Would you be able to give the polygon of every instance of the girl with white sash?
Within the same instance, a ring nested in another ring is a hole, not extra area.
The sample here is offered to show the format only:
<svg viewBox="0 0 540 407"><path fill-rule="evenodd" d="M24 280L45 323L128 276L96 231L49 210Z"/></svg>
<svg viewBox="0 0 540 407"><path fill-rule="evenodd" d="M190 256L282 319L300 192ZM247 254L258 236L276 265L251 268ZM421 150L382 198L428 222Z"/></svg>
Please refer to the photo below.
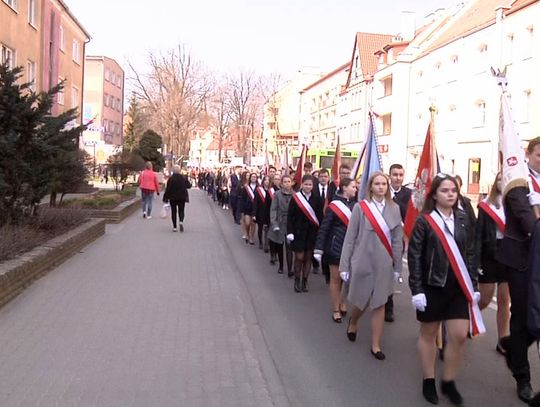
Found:
<svg viewBox="0 0 540 407"><path fill-rule="evenodd" d="M301 182L301 187L298 192L294 193L288 209L287 230L287 239L290 243L294 256L294 276L295 278L294 289L296 293L307 292L307 282L311 268L313 252L315 245L316 237L322 217L322 207L320 199L312 193L314 182L313 176L309 175L304 175Z"/></svg>
<svg viewBox="0 0 540 407"><path fill-rule="evenodd" d="M257 232L259 244L259 249L268 252L268 241L267 237L270 220L270 207L271 203L270 192L270 186L271 182L269 176L264 176L262 180L261 185L257 187L255 196L254 220L257 225Z"/></svg>
<svg viewBox="0 0 540 407"><path fill-rule="evenodd" d="M463 400L455 385L455 381L464 353L464 347L470 326L474 335L484 330L480 312L477 304L480 298L477 286L477 275L474 265L474 230L466 213L457 208L459 187L455 178L445 174L439 174L434 178L429 192L426 197L422 213L417 219L409 243L408 254L409 284L412 294L412 303L417 312L417 320L421 322L418 349L423 372L423 397L432 404L438 404L438 397L435 384L436 340L441 322L445 321L447 340L444 352L444 363L441 387L442 393L448 396L452 404L461 405Z"/></svg>
<svg viewBox="0 0 540 407"><path fill-rule="evenodd" d="M281 173L277 173L272 176L271 174L271 186L268 192L269 192L270 204L270 209L276 193L279 191L281 183ZM278 248L275 243L271 238L272 232L272 228L273 227L269 226L268 237L268 241L270 253L270 263L274 265L276 263L277 259L278 252Z"/></svg>
<svg viewBox="0 0 540 407"><path fill-rule="evenodd" d="M491 303L497 284L497 318L498 340L496 350L503 355L506 353L505 349L508 345L510 313L510 295L508 281L508 272L505 266L495 259L495 254L500 251L505 229L505 216L502 202L501 181L502 176L499 172L487 198L478 205L478 219L475 232L477 258L479 263L479 290L481 294L479 305L481 311Z"/></svg>
<svg viewBox="0 0 540 407"><path fill-rule="evenodd" d="M343 245L339 267L341 273L349 276L348 301L352 306L351 315L347 329L347 336L350 341L356 341L359 319L368 307L372 309L371 322L371 353L377 360L384 360L385 356L381 349L381 342L384 324L384 307L389 296L393 291L393 284L396 278L401 274L403 245L402 241L403 233L399 206L391 199L388 177L381 172L376 172L368 179L367 198L354 207Z"/></svg>
<svg viewBox="0 0 540 407"><path fill-rule="evenodd" d="M332 309L332 318L335 323L342 323L342 318L347 312L346 304L341 294L343 281L340 277L339 272L339 266L343 244L354 206L357 205L356 198L357 186L356 181L350 178L341 178L339 186L339 193L334 194L334 198L327 207L321 226L317 235L317 240L315 245L314 258L321 264L323 254L330 267L330 276L329 289Z"/></svg>
<svg viewBox="0 0 540 407"><path fill-rule="evenodd" d="M258 177L256 173L251 173L245 183L243 183L239 193L239 210L242 215L243 237L245 240L246 244L254 245L254 241L255 223L253 219L255 215L254 208L255 210L255 196L258 185Z"/></svg>

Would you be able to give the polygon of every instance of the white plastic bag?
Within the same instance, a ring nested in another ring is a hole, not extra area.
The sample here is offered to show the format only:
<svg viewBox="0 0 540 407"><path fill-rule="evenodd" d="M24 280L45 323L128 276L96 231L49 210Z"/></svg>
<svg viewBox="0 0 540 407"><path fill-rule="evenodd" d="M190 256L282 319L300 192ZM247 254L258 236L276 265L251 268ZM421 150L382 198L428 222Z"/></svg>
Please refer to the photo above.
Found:
<svg viewBox="0 0 540 407"><path fill-rule="evenodd" d="M170 209L170 204L168 203L164 203L161 209L160 216L160 218L164 219L168 217L168 213Z"/></svg>

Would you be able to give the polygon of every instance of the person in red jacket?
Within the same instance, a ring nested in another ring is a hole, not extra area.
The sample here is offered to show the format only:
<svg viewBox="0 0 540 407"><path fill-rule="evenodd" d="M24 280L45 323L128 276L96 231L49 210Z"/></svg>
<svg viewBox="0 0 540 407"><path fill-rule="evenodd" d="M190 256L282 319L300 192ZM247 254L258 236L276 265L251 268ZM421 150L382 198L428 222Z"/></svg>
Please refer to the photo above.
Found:
<svg viewBox="0 0 540 407"><path fill-rule="evenodd" d="M143 218L151 219L152 203L155 192L159 197L160 189L157 174L153 171L153 167L152 162L147 161L145 165L147 167L141 173L139 177L139 185L141 189L142 199L142 204Z"/></svg>

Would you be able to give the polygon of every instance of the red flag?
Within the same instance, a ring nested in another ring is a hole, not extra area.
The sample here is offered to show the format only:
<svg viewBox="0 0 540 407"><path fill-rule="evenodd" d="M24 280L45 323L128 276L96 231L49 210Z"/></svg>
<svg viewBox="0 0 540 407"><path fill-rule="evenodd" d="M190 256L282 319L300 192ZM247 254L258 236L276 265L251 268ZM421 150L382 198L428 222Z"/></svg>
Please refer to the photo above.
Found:
<svg viewBox="0 0 540 407"><path fill-rule="evenodd" d="M335 152L334 160L332 168L332 176L334 181L333 181L337 189L339 187L340 179L339 173L339 169L341 165L341 157L340 138L338 134L337 144Z"/></svg>
<svg viewBox="0 0 540 407"><path fill-rule="evenodd" d="M419 164L415 181L415 188L408 205L406 217L404 223L404 232L407 237L410 237L417 217L420 213L424 205L425 198L430 188L432 180L437 173L438 162L437 157L435 142L433 131L433 118L428 127L426 137Z"/></svg>
<svg viewBox="0 0 540 407"><path fill-rule="evenodd" d="M307 146L303 144L302 150L296 169L294 180L297 186L301 185L301 181L303 176L303 168L307 154Z"/></svg>

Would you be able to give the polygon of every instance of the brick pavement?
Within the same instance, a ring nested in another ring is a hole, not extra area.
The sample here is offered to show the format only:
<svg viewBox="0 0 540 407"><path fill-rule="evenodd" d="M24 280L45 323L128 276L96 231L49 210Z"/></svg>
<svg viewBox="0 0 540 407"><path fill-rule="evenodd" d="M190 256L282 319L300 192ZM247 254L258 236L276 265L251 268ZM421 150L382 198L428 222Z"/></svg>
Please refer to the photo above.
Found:
<svg viewBox="0 0 540 407"><path fill-rule="evenodd" d="M119 225L108 225L106 235L33 285L0 311L0 407L51 406L202 406L284 406L289 405L255 317L251 302L205 196L195 189L187 209L186 233L172 233L169 220L158 219L159 203L155 202L155 218L143 221L138 212Z"/></svg>

